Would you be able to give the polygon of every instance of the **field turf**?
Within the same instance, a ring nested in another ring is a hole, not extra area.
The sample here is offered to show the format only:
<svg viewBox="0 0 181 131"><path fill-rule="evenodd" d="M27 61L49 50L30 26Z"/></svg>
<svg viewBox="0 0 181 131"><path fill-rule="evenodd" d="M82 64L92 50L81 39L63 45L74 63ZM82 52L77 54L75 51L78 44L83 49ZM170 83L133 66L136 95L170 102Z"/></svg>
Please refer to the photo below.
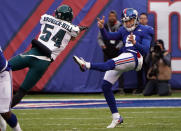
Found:
<svg viewBox="0 0 181 131"><path fill-rule="evenodd" d="M23 131L181 131L181 108L172 108L119 108L120 113L124 119L124 123L118 127L113 129L106 129L106 126L112 121L111 115L108 108L95 109L47 109L25 110L12 110L17 116ZM62 95L56 94L58 95L30 95L26 96L26 99L30 99L34 98L39 99L56 99L54 98L63 99L82 98L86 99L93 98L99 99L104 97L100 94L88 95L75 95L70 95L72 94L66 95ZM136 95L123 95L117 94L116 97L119 98L139 98L144 96ZM176 94L168 97L169 98L176 97L180 97L180 93ZM11 131L9 127L8 127L7 131ZM152 97L156 98L160 97L154 96Z"/></svg>

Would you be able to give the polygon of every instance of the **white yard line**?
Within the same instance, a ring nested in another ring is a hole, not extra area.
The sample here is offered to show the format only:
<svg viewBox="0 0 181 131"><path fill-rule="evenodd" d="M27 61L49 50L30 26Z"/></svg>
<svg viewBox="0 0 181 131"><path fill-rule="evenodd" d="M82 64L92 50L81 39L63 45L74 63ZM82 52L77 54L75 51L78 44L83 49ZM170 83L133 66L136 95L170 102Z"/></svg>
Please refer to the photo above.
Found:
<svg viewBox="0 0 181 131"><path fill-rule="evenodd" d="M14 110L36 110L34 109L39 110L45 109L48 110L53 110L58 109L59 110L64 109L69 110L73 109L77 110L84 109L92 109L90 110L95 109L110 109L107 107L98 107L84 108L53 108L49 107L51 108L41 108L27 109L29 108L23 109L11 109ZM150 107L146 107L142 106L144 107L119 107L117 108L124 109L132 109L130 108L134 109L141 108L139 109L144 108L161 108L159 109L164 108L181 108L181 106L163 106L159 107L157 106L153 107L155 106Z"/></svg>
<svg viewBox="0 0 181 131"><path fill-rule="evenodd" d="M121 113L126 113L124 114L128 113L131 114L129 113L134 114L154 114L152 113L157 114L157 113L160 114L165 114L166 113L171 114L176 112L174 111L163 111L165 112L161 111L148 111L134 112L129 112L121 111ZM20 112L17 114L24 115L39 115L44 113L35 113L37 112L34 113L30 112L26 113L24 112ZM76 114L81 115L86 115L91 113L82 113L80 112ZM181 113L181 111L177 111L177 113Z"/></svg>
<svg viewBox="0 0 181 131"><path fill-rule="evenodd" d="M23 99L23 101L77 101L82 100L80 101L93 100L106 100L104 99L95 99L92 98L88 99ZM174 97L170 98L120 98L115 100L178 100L176 99L181 100L181 97Z"/></svg>
<svg viewBox="0 0 181 131"><path fill-rule="evenodd" d="M111 121L111 117L96 118L90 118L92 117L86 118L83 117L83 118L78 117L80 118L74 117L76 118L63 118L51 117L47 119L52 120L95 120L110 119ZM181 117L177 116L179 117L172 117L174 116L170 117L162 116L155 117L157 116L152 117L148 116L149 117L139 117L139 119L141 118L145 118L160 119L177 119ZM21 120L40 120L45 118L43 117L41 118L18 118ZM137 119L138 117L124 117L124 119Z"/></svg>

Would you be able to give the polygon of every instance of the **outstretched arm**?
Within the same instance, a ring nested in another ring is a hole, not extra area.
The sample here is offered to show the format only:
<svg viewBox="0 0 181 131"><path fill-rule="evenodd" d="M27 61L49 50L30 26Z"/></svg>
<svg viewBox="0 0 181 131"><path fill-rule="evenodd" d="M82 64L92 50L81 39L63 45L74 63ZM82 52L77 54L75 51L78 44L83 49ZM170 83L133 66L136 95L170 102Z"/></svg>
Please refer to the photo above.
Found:
<svg viewBox="0 0 181 131"><path fill-rule="evenodd" d="M71 41L74 41L78 35L79 33L80 32L88 29L88 27L86 26L78 26L79 30L80 31L74 31L78 34L77 35L76 37L75 35L71 37Z"/></svg>
<svg viewBox="0 0 181 131"><path fill-rule="evenodd" d="M121 40L121 32L120 31L114 32L107 32L105 29L105 28L101 29L100 30L100 31L104 39L109 40Z"/></svg>
<svg viewBox="0 0 181 131"><path fill-rule="evenodd" d="M97 18L98 21L97 24L100 29L100 31L104 39L109 40L120 40L121 38L121 34L120 30L117 32L107 32L104 27L105 19L104 21L105 17L104 15L102 18L103 19Z"/></svg>

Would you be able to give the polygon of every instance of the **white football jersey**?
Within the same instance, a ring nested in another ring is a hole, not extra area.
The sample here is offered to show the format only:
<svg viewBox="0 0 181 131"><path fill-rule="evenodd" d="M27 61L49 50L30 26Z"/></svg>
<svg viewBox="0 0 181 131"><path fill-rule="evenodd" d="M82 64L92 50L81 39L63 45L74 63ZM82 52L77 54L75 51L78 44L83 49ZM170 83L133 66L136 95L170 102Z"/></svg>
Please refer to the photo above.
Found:
<svg viewBox="0 0 181 131"><path fill-rule="evenodd" d="M68 44L72 36L73 37L77 37L80 31L79 27L70 23L69 22L58 19L50 15L46 14L45 14L41 16L40 22L41 26L41 30L40 34L38 38L38 42L39 41L44 45L49 48L52 52L51 56L55 61L55 59L64 49Z"/></svg>

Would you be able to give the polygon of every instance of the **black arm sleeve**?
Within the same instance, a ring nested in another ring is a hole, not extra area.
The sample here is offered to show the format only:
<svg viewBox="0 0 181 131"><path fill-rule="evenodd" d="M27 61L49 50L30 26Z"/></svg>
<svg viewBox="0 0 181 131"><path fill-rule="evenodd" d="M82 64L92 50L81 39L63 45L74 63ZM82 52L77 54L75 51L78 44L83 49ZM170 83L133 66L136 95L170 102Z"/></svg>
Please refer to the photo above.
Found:
<svg viewBox="0 0 181 131"><path fill-rule="evenodd" d="M170 67L171 67L171 55L169 53L165 55L163 55L163 62Z"/></svg>

